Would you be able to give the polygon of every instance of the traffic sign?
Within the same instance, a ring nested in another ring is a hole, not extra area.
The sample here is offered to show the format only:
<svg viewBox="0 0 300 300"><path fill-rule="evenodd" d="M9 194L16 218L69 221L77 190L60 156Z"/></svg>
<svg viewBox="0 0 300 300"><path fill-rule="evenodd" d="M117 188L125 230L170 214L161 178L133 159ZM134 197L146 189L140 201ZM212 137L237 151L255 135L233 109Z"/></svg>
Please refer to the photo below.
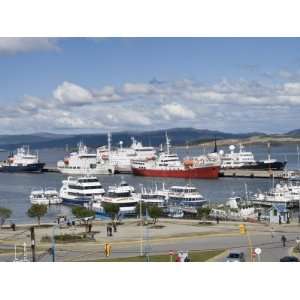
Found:
<svg viewBox="0 0 300 300"><path fill-rule="evenodd" d="M262 252L261 248L255 248L255 250L254 250L257 255L260 255Z"/></svg>

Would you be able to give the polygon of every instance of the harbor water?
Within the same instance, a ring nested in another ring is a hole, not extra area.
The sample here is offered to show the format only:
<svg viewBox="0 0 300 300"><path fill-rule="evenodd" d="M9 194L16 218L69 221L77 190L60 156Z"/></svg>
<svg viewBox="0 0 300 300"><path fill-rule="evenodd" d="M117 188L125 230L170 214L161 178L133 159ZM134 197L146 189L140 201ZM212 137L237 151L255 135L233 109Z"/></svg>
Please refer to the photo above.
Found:
<svg viewBox="0 0 300 300"><path fill-rule="evenodd" d="M205 180L195 179L189 180L174 178L163 178L137 177L129 174L123 175L107 175L99 176L100 181L106 190L109 185L118 184L122 177L138 191L143 187L154 189L157 185L159 189L164 181L166 187L173 185L181 185L190 184L198 188L200 192L208 201L221 203L234 194L237 195L245 195L245 184L249 193L255 193L259 190L264 191L268 190L272 184L272 180L267 178L262 179L256 178L220 178L216 180ZM26 173L0 173L0 206L6 207L11 209L13 213L11 219L18 223L32 223L36 221L28 217L26 212L31 205L29 199L30 192L34 188L39 188L53 187L59 190L61 186L64 176L59 173L25 174ZM299 164L296 144L272 147L272 157L282 161L287 160L289 169L297 169ZM57 161L62 159L65 153L63 149L43 149L39 151L40 160L44 162L50 167L55 167ZM53 222L58 214L71 216L70 208L63 205L50 207L47 214L42 220ZM207 152L212 149L206 149L199 147L194 147L188 149L184 148L177 148L176 151L180 157L191 156ZM265 145L249 146L245 150L253 151L256 160L266 159L267 155L267 149ZM0 160L6 159L7 153L0 153ZM222 147L226 152L228 147Z"/></svg>

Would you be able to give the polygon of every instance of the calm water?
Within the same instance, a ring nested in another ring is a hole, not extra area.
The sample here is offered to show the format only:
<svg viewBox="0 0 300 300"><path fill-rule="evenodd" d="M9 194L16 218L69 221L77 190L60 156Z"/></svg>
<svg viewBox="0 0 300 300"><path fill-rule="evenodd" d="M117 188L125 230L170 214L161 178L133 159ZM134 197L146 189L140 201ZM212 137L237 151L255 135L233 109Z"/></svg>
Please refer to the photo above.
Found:
<svg viewBox="0 0 300 300"><path fill-rule="evenodd" d="M4 206L10 208L13 212L12 218L18 223L31 223L34 221L27 216L26 212L30 206L29 196L32 188L41 187L53 187L60 189L64 176L57 173L31 174L20 174L0 173L0 206ZM255 192L259 189L263 191L269 189L272 183L270 179L263 179L221 178L217 180L191 180L191 184L199 188L204 197L212 202L222 202L234 193L239 194L244 194L246 183L249 192ZM289 168L293 169L297 168L298 163L297 158L296 145L287 145L272 147L272 157L282 160L287 160ZM155 187L155 185L161 186L162 180L158 178L153 178L135 177L131 175L122 175L128 183L135 186L138 191L141 185L145 187ZM39 154L42 161L46 162L48 166L55 166L57 161L64 157L64 150L53 149L49 150L40 150ZM60 206L51 206L44 220L53 221L57 214L70 215L70 209L62 205ZM98 176L105 189L109 185L120 182L121 175L113 175L111 176ZM248 149L254 152L256 159L264 159L267 155L267 150L265 146L249 146ZM180 156L193 155L201 153L205 150L198 148L192 148L188 150L180 148L176 150ZM179 184L180 185L190 182L190 180L181 179L163 178L166 186ZM5 159L8 153L0 153L0 160Z"/></svg>

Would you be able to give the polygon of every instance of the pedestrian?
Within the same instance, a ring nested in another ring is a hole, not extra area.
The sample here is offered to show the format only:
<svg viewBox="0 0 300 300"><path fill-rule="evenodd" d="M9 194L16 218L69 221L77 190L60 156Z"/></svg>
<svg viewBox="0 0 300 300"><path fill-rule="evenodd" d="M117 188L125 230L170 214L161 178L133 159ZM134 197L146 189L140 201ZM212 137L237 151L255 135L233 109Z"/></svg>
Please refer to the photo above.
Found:
<svg viewBox="0 0 300 300"><path fill-rule="evenodd" d="M110 237L111 235L112 237L112 226L109 226Z"/></svg>
<svg viewBox="0 0 300 300"><path fill-rule="evenodd" d="M12 230L15 231L16 231L16 227L15 223L12 223L11 226Z"/></svg>
<svg viewBox="0 0 300 300"><path fill-rule="evenodd" d="M282 222L281 217L279 214L279 224L281 225Z"/></svg>
<svg viewBox="0 0 300 300"><path fill-rule="evenodd" d="M109 225L106 226L107 232L107 236L109 236Z"/></svg>
<svg viewBox="0 0 300 300"><path fill-rule="evenodd" d="M113 222L113 226L114 232L117 232L117 229L116 222Z"/></svg>
<svg viewBox="0 0 300 300"><path fill-rule="evenodd" d="M287 237L286 239L285 235L282 235L281 239L283 247L287 246L286 245Z"/></svg>
<svg viewBox="0 0 300 300"><path fill-rule="evenodd" d="M219 216L217 216L216 219L217 224L219 224L220 218L219 220Z"/></svg>
<svg viewBox="0 0 300 300"><path fill-rule="evenodd" d="M92 226L91 222L88 226L88 231L90 234L92 227Z"/></svg>

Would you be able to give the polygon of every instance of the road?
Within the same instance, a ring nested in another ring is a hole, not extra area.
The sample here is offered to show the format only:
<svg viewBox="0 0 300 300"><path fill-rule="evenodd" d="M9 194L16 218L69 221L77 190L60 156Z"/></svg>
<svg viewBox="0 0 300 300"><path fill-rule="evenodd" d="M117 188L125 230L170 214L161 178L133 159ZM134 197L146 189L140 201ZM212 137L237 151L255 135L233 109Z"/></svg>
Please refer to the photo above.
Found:
<svg viewBox="0 0 300 300"><path fill-rule="evenodd" d="M177 251L183 250L192 251L219 249L237 250L245 253L246 261L252 261L249 252L249 245L247 235L240 235L237 229L235 231L212 233L208 232L202 236L191 236L185 235L174 237L158 237L144 236L142 246L141 240L136 238L129 241L116 239L117 233L112 240L106 239L112 246L112 253L110 258L136 256L140 254L140 250L147 251L150 255L169 253L170 250ZM271 235L270 228L261 226L262 227L252 227L249 231L250 239L254 248L258 247L262 249L260 260L264 262L274 262L279 261L281 257L289 255L291 248L296 245L296 237L300 235L300 227L296 226L276 228ZM104 240L94 242L77 243L67 244L60 244L56 246L56 261L91 261L104 258L103 248ZM45 250L37 253L38 261L51 261L52 257ZM0 261L12 261L14 257L10 254L0 254ZM282 247L281 238L283 234L287 237L287 241L286 248ZM224 256L218 257L215 261L225 261L225 253ZM45 244L44 249L48 248ZM30 260L29 251L28 255Z"/></svg>

